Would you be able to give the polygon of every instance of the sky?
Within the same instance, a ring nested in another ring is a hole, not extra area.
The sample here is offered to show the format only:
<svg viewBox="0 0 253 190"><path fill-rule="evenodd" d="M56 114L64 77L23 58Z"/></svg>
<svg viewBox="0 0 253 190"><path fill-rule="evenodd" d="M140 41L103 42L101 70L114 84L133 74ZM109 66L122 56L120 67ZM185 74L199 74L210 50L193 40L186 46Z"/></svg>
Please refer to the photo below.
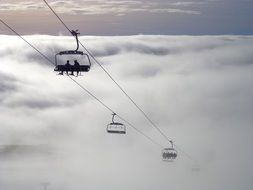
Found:
<svg viewBox="0 0 253 190"><path fill-rule="evenodd" d="M81 37L80 39L111 74L127 91L169 138L173 139L177 146L199 162L200 172L190 170L195 163L179 150L178 157L174 163L162 162L161 149L127 125L127 135L114 135L106 133L106 125L111 122L111 113L69 79L65 76L59 76L53 71L54 67L16 36L0 35L0 56L1 62L0 79L0 123L0 189L13 190L42 189L41 183L48 182L50 190L78 190L87 189L102 190L106 189L139 190L165 189L184 190L236 190L240 189L251 190L253 186L252 177L252 149L253 137L252 120L253 104L252 100L253 62L253 36L170 36L144 35L116 37ZM165 147L169 145L145 119L93 61L90 72L75 79L107 105L129 121L137 128ZM73 38L64 36L33 35L24 37L52 60L57 52L74 46Z"/></svg>
<svg viewBox="0 0 253 190"><path fill-rule="evenodd" d="M253 15L252 11L253 5L253 0L86 0L68 0L64 1L58 0L48 0L49 3L63 19L71 29L79 29L83 35L95 35L102 36L149 34L177 35L222 35L226 34L247 35L253 34ZM14 26L23 34L48 34L55 35L68 33L62 26L56 18L50 11L42 0L32 0L28 1L20 0L0 0L0 17ZM9 32L5 29L1 29L0 33L5 34Z"/></svg>

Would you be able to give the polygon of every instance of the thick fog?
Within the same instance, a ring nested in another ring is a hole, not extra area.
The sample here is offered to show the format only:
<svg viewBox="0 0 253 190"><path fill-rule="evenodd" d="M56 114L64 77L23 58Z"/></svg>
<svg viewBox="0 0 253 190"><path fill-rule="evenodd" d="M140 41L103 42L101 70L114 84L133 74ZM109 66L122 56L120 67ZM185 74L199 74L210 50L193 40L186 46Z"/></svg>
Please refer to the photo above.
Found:
<svg viewBox="0 0 253 190"><path fill-rule="evenodd" d="M106 133L106 125L111 122L111 113L67 77L57 75L53 66L17 37L1 35L0 42L0 190L40 190L45 182L50 183L47 190L119 190L168 190L214 190L251 190L253 186L252 178L253 174L252 166L253 120L253 91L252 87L253 77L253 36L144 36L106 37L81 37L80 39L117 81L161 129L169 137L185 152L178 150L179 155L174 163L163 162L160 148L128 126L126 135L114 135ZM165 147L170 145L144 118L93 60L91 71L75 79L117 113L129 121L137 128ZM75 42L72 37L36 35L24 37L54 62L54 55L59 51L75 49ZM192 172L194 163L184 152L196 160L201 170Z"/></svg>

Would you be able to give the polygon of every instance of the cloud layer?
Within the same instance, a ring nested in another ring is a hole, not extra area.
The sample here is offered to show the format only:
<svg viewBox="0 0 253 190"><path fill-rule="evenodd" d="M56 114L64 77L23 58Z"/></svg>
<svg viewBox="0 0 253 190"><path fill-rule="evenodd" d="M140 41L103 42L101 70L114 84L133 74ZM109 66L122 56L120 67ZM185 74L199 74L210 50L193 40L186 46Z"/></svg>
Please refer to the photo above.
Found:
<svg viewBox="0 0 253 190"><path fill-rule="evenodd" d="M161 162L161 149L128 127L126 136L106 135L106 125L111 121L111 114L92 98L66 77L56 75L51 65L17 37L1 35L0 57L1 61L0 78L0 121L1 125L0 134L0 174L1 188L11 190L40 189L40 182L51 182L51 188L64 190L71 189L162 189L211 189L223 190L252 189L252 161L253 155L251 149L253 129L252 128L253 97L252 83L253 57L252 52L253 36L247 36L140 36L108 37L80 37L81 40L103 65L169 137L175 140L176 144L199 161L201 168L199 174L191 171L192 162L180 151L178 161L172 164ZM166 147L167 143L162 138L120 92L97 65L93 61L91 71L76 79L111 108L131 122L138 128ZM53 61L55 52L76 48L72 37L39 36L34 35L24 37L37 47Z"/></svg>

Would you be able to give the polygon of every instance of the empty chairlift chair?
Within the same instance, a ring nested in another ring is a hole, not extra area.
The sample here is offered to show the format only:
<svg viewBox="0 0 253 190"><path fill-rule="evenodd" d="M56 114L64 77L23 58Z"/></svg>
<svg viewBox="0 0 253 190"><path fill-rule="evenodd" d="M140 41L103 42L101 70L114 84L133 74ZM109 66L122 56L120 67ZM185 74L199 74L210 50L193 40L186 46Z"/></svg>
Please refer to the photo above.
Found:
<svg viewBox="0 0 253 190"><path fill-rule="evenodd" d="M76 40L77 46L76 50L61 51L55 55L55 67L54 71L59 72L59 75L63 75L64 73L68 75L74 75L76 72L76 76L78 76L83 72L87 72L89 71L91 66L91 62L89 56L89 55L81 51L78 51L79 47L79 44L78 35L77 31L71 31L72 35L75 36Z"/></svg>
<svg viewBox="0 0 253 190"><path fill-rule="evenodd" d="M112 115L112 121L111 123L107 125L107 131L108 133L119 134L126 134L126 128L124 124L118 122L114 122L114 118L116 114L114 112Z"/></svg>
<svg viewBox="0 0 253 190"><path fill-rule="evenodd" d="M162 152L162 155L163 161L172 162L175 160L178 154L176 150L175 150L173 146L173 142L171 141L170 140L171 145L172 146L168 148L164 148Z"/></svg>

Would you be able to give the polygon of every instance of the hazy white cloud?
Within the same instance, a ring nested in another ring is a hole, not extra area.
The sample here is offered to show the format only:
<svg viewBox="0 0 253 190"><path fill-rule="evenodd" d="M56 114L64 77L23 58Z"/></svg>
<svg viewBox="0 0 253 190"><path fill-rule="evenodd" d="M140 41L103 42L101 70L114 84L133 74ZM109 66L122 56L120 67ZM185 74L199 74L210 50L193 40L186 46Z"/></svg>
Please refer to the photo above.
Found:
<svg viewBox="0 0 253 190"><path fill-rule="evenodd" d="M42 9L44 8L43 3L36 3L35 5L34 1L22 1L20 2L16 2L10 3L12 2L4 3L2 2L0 5L0 10L3 11L22 11L31 10Z"/></svg>
<svg viewBox="0 0 253 190"><path fill-rule="evenodd" d="M186 6L199 5L208 4L208 1L180 1L176 2L170 4L172 5L179 6Z"/></svg>
<svg viewBox="0 0 253 190"><path fill-rule="evenodd" d="M179 152L179 159L174 163L162 163L161 158L161 150L128 127L126 136L108 135L105 129L111 118L110 113L102 107L66 77L56 75L51 66L17 37L1 35L0 40L1 44L0 51L1 66L0 71L0 145L0 174L1 188L12 190L40 189L40 182L50 181L52 189L114 189L169 189L211 189L223 190L252 189L252 161L253 155L251 149L253 131L252 126L253 97L252 83L253 57L252 52L253 36L165 36L85 37L80 38L106 68L169 137L173 138L178 145L198 160L201 166L199 174L190 171L191 163L183 153ZM91 71L76 79L118 113L124 116L144 132L165 146L167 144L119 91L94 62ZM26 36L27 39L53 60L55 52L74 48L75 44L72 37L36 36Z"/></svg>

